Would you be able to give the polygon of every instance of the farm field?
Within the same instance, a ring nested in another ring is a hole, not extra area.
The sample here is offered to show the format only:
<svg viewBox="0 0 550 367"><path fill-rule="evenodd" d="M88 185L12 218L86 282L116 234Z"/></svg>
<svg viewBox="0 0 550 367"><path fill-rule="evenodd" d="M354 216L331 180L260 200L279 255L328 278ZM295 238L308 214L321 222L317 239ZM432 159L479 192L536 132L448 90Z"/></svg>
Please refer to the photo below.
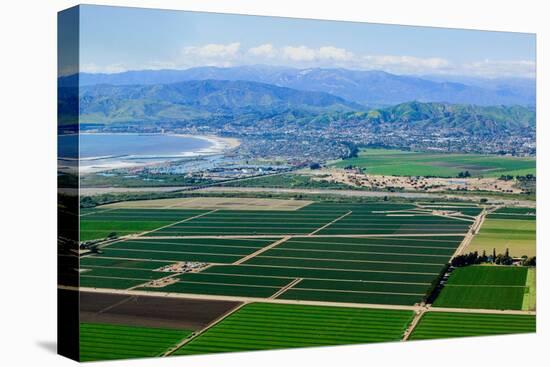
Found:
<svg viewBox="0 0 550 367"><path fill-rule="evenodd" d="M431 284L463 238L459 236L439 237L394 237L372 238L310 237L292 238L237 265L231 264L216 264L197 273L177 275L178 282L159 288L137 288L152 291L184 293L214 294L230 296L267 298L296 299L317 301L412 305L422 300Z"/></svg>
<svg viewBox="0 0 550 367"><path fill-rule="evenodd" d="M99 288L127 289L149 281L167 276L169 274L153 270L170 264L170 262L154 262L106 258L95 256L89 256L82 259L80 265L80 286L84 287Z"/></svg>
<svg viewBox="0 0 550 367"><path fill-rule="evenodd" d="M225 235L288 235L311 234L327 235L370 234L421 234L444 233L464 233L472 222L444 217L409 210L415 209L415 205L403 204L384 204L374 203L364 204L314 203L300 209L292 211L243 211L219 210L185 222L179 223L154 231L149 235L162 236Z"/></svg>
<svg viewBox="0 0 550 367"><path fill-rule="evenodd" d="M492 253L493 249L496 249L497 254L502 253L509 249L510 256L516 257L527 256L536 256L536 220L530 216L525 215L526 219L508 219L509 215L505 219L501 219L505 215L495 214L489 214L485 220L479 232L468 246L466 251L477 251L480 253L484 251L488 254Z"/></svg>
<svg viewBox="0 0 550 367"><path fill-rule="evenodd" d="M400 340L413 315L412 311L368 309L259 303L253 303L245 306L177 350L173 355L184 355L225 352L290 348L361 343L368 343Z"/></svg>
<svg viewBox="0 0 550 367"><path fill-rule="evenodd" d="M536 316L527 315L492 314L470 313L426 312L422 317L408 340L420 340L475 336L483 336L507 334L528 333L532 333L536 331Z"/></svg>
<svg viewBox="0 0 550 367"><path fill-rule="evenodd" d="M225 198L219 197L189 197L187 198L174 198L146 200L128 201L109 204L102 206L105 208L122 208L129 209L133 208L152 209L190 209L209 210L220 209L243 210L295 210L307 206L313 201L303 200L272 199L264 198L235 198L229 197Z"/></svg>
<svg viewBox="0 0 550 367"><path fill-rule="evenodd" d="M490 213L489 217L495 219L513 219L532 220L536 220L536 208L518 207L504 207L498 209L491 213Z"/></svg>
<svg viewBox="0 0 550 367"><path fill-rule="evenodd" d="M358 157L335 162L334 166L342 168L350 165L366 169L366 174L398 176L425 176L456 177L460 172L469 171L473 177L498 177L502 175L518 175L535 174L536 166L535 159L529 158L519 158L473 154L455 154L407 151L384 149L362 149Z"/></svg>
<svg viewBox="0 0 550 367"><path fill-rule="evenodd" d="M80 355L81 361L89 361L130 358L134 358L153 357L161 355L170 347L174 345L191 333L191 330L183 330L119 325L91 323L80 323Z"/></svg>
<svg viewBox="0 0 550 367"><path fill-rule="evenodd" d="M148 231L198 215L207 212L198 210L140 209L111 209L87 211L80 216L80 241L85 241L107 237L109 234L114 233L119 236Z"/></svg>
<svg viewBox="0 0 550 367"><path fill-rule="evenodd" d="M521 310L523 306L524 294L529 291L526 287L528 268L524 267L492 266L474 266L459 267L452 272L446 285L445 285L433 304L434 307L468 308L487 309Z"/></svg>
<svg viewBox="0 0 550 367"><path fill-rule="evenodd" d="M125 289L174 274L170 272L157 271L158 269L177 262L188 261L226 263L231 263L253 252L274 241L274 239L267 238L255 239L180 239L128 240L115 243L103 249L101 254L84 257L81 261L80 285L84 287L103 288Z"/></svg>
<svg viewBox="0 0 550 367"><path fill-rule="evenodd" d="M138 296L126 294L115 294L97 290L93 292L81 290L79 294L80 306L80 322L94 324L109 324L167 329L188 330L196 331L202 329L213 321L239 306L239 302L216 300L206 300L171 297L142 295Z"/></svg>
<svg viewBox="0 0 550 367"><path fill-rule="evenodd" d="M523 302L522 306L522 310L527 310L531 311L536 310L536 268L529 268L526 278L526 290L524 294Z"/></svg>
<svg viewBox="0 0 550 367"><path fill-rule="evenodd" d="M204 211L198 215L188 209L140 209L116 208L88 215L107 215L117 218L120 211L130 218L142 217L152 210L153 215L174 216L180 210L190 219L140 235L115 241L103 247L97 253L81 258L81 286L95 288L130 289L163 292L255 298L270 298L347 303L413 305L423 301L434 280L460 244L474 219L481 209L475 206L450 206L439 203L431 205L400 204L375 202L366 204L317 202L292 210L224 210ZM180 273L161 271L167 265L187 262L196 262L210 265L198 272ZM453 212L452 216L432 215L433 210ZM149 282L167 277L171 278L160 286ZM194 201L192 205L202 205L201 201ZM205 203L212 205L210 197Z"/></svg>

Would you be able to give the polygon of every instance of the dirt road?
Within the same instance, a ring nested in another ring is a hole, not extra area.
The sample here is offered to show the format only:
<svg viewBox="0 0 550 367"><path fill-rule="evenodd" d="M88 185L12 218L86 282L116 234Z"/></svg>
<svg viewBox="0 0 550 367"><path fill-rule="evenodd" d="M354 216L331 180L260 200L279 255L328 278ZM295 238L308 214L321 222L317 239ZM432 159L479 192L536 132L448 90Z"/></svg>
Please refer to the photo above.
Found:
<svg viewBox="0 0 550 367"><path fill-rule="evenodd" d="M139 290L128 290L79 287L82 292L127 295L130 296L150 296L172 298L180 298L200 300L235 301L236 302L264 302L284 304L310 305L340 307L355 307L360 308L383 309L408 310L418 312L422 311L439 312L487 313L494 314L536 315L536 311L510 310L478 309L450 308L437 307L413 305L412 306L402 305L371 304L312 301L277 299L249 297L210 295L180 293L156 292ZM62 286L58 286L59 289L72 290L78 290L74 287Z"/></svg>

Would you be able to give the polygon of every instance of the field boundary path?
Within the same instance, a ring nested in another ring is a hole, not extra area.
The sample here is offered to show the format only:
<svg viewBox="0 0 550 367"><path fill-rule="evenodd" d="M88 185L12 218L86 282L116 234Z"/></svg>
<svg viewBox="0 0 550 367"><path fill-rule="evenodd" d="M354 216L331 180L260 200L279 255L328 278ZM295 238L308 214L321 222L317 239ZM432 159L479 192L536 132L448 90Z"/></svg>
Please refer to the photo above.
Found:
<svg viewBox="0 0 550 367"><path fill-rule="evenodd" d="M99 288L81 287L59 286L58 289L73 290L79 290L83 292L118 294L134 296L148 296L174 298L179 298L203 300L234 301L239 302L250 303L255 302L303 305L322 306L367 308L374 309L385 309L408 310L416 311L420 309L420 306L408 305L396 305L378 304L334 302L284 299L275 299L256 297L233 296L221 295L212 295L189 293L180 293L153 291L121 289Z"/></svg>
<svg viewBox="0 0 550 367"><path fill-rule="evenodd" d="M388 309L418 311L425 309L430 312L478 313L499 314L532 315L536 315L536 311L508 310L486 309L450 308L440 307L426 307L415 305L401 305L379 304L314 301L283 299L276 299L253 297L227 296L215 295L206 295L186 293L178 293L151 291L137 290L81 287L62 286L58 286L58 289L71 290L85 292L115 294L134 296L148 296L174 298L199 299L206 300L222 300L249 303L254 302L288 304L321 306L348 307L378 309Z"/></svg>
<svg viewBox="0 0 550 367"><path fill-rule="evenodd" d="M419 233L403 234L394 233L392 234L338 234L334 235L330 234L313 235L307 234L299 234L287 235L284 237L293 238L313 238L317 237L340 238L374 238L397 237L446 237L461 237L465 235L463 233L425 233L417 234ZM266 238L277 238L284 235L279 234L267 234L263 235L194 235L172 236L140 236L139 238L135 238L136 240L157 239L232 239L243 239ZM128 238L117 239L117 241L123 240Z"/></svg>
<svg viewBox="0 0 550 367"><path fill-rule="evenodd" d="M210 211L199 214L198 215L183 219L183 220L172 223L156 228L152 230L143 232L136 234L130 235L130 237L139 237L146 234L161 230L162 229L177 225L183 223L211 214L218 211L220 209L215 209Z"/></svg>
<svg viewBox="0 0 550 367"><path fill-rule="evenodd" d="M308 236L312 236L316 234L318 232L326 228L340 220L349 215L352 214L352 211L348 211L348 212L339 217L324 225L320 227L308 234Z"/></svg>
<svg viewBox="0 0 550 367"><path fill-rule="evenodd" d="M480 214L476 218L474 222L471 226L468 232L465 236L463 240L454 253L451 258L452 259L462 254L465 249L469 246L474 237L479 231L485 219L487 212L485 207Z"/></svg>
<svg viewBox="0 0 550 367"><path fill-rule="evenodd" d="M225 313L201 329L192 333L188 336L172 347L170 348L161 355L164 357L169 356L183 346L202 334L206 332L206 331L222 321L229 316L239 310L247 304L248 304L246 301Z"/></svg>
<svg viewBox="0 0 550 367"><path fill-rule="evenodd" d="M276 298L294 286L299 283L304 279L302 278L296 278L288 284L275 293L271 296L268 298L273 299L275 299Z"/></svg>
<svg viewBox="0 0 550 367"><path fill-rule="evenodd" d="M407 341L412 333L427 310L428 309L424 308L418 311L415 315L408 327L403 336L402 341Z"/></svg>
<svg viewBox="0 0 550 367"><path fill-rule="evenodd" d="M243 263L243 262L247 261L256 256L268 250L273 248L282 243L285 242L291 238L290 236L285 236L279 240L274 242L271 244L262 248L257 251L242 258L234 262L233 265L238 265Z"/></svg>
<svg viewBox="0 0 550 367"><path fill-rule="evenodd" d="M103 248L116 243L122 242L128 240L136 239L158 230L172 226L177 224L186 222L190 220L195 219L214 212L218 211L220 209L214 209L214 210L207 212L172 223L150 230L138 233L134 233L125 235L111 239L107 239L97 244L97 248ZM114 208L110 209L104 211L110 211L118 208ZM90 213L84 215L94 214L96 213ZM162 236L158 238L167 238ZM148 236L144 238L149 238ZM157 238L156 236L152 238Z"/></svg>
<svg viewBox="0 0 550 367"><path fill-rule="evenodd" d="M137 296L130 296L132 297L125 298L120 301L106 307L98 311L97 314L101 314L106 312L112 309L137 298Z"/></svg>

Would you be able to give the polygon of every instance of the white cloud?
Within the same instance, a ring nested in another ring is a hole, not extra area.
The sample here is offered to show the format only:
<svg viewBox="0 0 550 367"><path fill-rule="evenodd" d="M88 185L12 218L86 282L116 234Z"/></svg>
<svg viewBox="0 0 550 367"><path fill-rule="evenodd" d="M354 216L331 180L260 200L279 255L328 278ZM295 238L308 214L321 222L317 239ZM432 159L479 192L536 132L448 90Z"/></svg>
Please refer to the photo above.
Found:
<svg viewBox="0 0 550 367"><path fill-rule="evenodd" d="M228 44L209 44L202 46L192 46L184 47L183 51L183 55L189 57L195 57L211 59L224 58L234 58L238 54L240 47L240 43L235 42Z"/></svg>
<svg viewBox="0 0 550 367"><path fill-rule="evenodd" d="M200 66L213 66L226 67L238 65L265 64L303 68L320 67L328 68L339 67L360 70L381 70L398 74L443 74L466 75L486 77L535 77L536 66L534 61L522 60L517 61L485 60L463 63L456 63L441 57L421 57L406 55L372 55L355 53L347 49L330 45L326 45L316 48L303 45L289 45L275 46L270 43L265 43L243 50L239 41L225 44L213 43L209 44L184 47L179 55L171 60L158 60L140 64L125 64L118 63L107 65L98 65L89 63L82 66L82 71L113 73L127 70L148 69L183 69Z"/></svg>
<svg viewBox="0 0 550 367"><path fill-rule="evenodd" d="M256 47L254 47L250 48L247 52L251 55L255 57L261 57L270 58L275 57L277 53L275 47L271 44L263 44Z"/></svg>
<svg viewBox="0 0 550 367"><path fill-rule="evenodd" d="M327 60L346 61L350 60L354 57L353 53L345 49L331 46L325 46L319 48L318 52L318 56L320 59Z"/></svg>
<svg viewBox="0 0 550 367"><path fill-rule="evenodd" d="M98 65L93 63L87 63L80 66L80 72L95 73L107 73L107 74L124 72L129 70L128 66L121 63L111 64L103 66Z"/></svg>
<svg viewBox="0 0 550 367"><path fill-rule="evenodd" d="M323 46L319 48L311 48L301 45L303 46L286 46L281 48L281 55L283 59L299 62L312 62L316 61L322 63L330 61L351 61L354 55L353 53L343 48L339 48L332 46Z"/></svg>
<svg viewBox="0 0 550 367"><path fill-rule="evenodd" d="M490 77L527 77L534 78L536 75L536 62L527 60L505 61L507 60L484 60L482 61L474 62L462 64L459 68L460 72L467 75L472 75Z"/></svg>
<svg viewBox="0 0 550 367"><path fill-rule="evenodd" d="M311 61L315 60L317 55L316 50L303 46L293 47L295 46L286 46L282 48L282 54L283 58L295 61L301 62L306 61Z"/></svg>
<svg viewBox="0 0 550 367"><path fill-rule="evenodd" d="M378 55L374 56L368 55L362 57L361 64L364 68L373 69L380 69L397 72L410 73L419 73L440 71L448 68L451 64L448 60L441 58L422 58L410 56L384 55Z"/></svg>

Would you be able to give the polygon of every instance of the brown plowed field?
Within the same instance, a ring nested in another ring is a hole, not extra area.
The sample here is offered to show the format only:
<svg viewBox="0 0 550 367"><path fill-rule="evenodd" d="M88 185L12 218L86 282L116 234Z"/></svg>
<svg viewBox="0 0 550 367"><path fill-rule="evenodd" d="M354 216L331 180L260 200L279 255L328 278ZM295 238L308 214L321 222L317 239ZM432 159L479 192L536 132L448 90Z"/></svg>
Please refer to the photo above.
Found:
<svg viewBox="0 0 550 367"><path fill-rule="evenodd" d="M205 326L217 318L238 306L240 302L179 299L172 299L164 297L134 296L80 292L80 322L120 324L149 327L172 328L197 330Z"/></svg>

